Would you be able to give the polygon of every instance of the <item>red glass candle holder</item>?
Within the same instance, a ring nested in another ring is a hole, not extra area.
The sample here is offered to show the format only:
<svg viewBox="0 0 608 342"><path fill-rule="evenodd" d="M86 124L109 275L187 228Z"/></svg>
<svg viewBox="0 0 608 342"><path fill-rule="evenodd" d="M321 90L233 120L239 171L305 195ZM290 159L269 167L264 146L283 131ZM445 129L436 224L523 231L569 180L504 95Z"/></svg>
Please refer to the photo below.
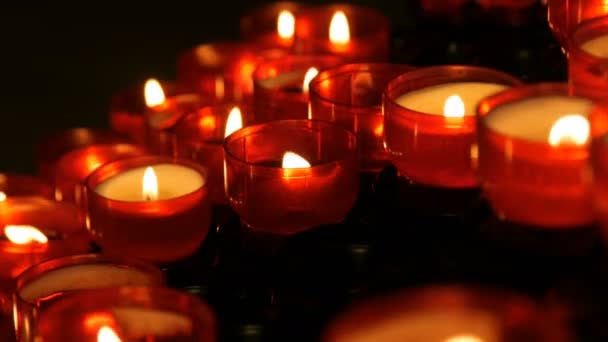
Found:
<svg viewBox="0 0 608 342"><path fill-rule="evenodd" d="M592 194L593 204L597 220L600 225L605 242L608 241L608 138L608 105L602 104L596 106L591 113L590 118L592 137L590 157L592 172Z"/></svg>
<svg viewBox="0 0 608 342"><path fill-rule="evenodd" d="M517 87L485 100L479 105L478 132L479 156L479 174L484 192L498 217L517 223L541 228L562 229L588 225L594 222L590 199L590 191L586 171L588 159L588 145L585 139L585 131L588 139L589 129L585 116L589 114L592 103L590 99L569 96L567 85L551 83ZM559 122L566 117L575 114L578 119Z"/></svg>
<svg viewBox="0 0 608 342"><path fill-rule="evenodd" d="M379 62L388 60L390 41L390 20L377 10L360 6L339 4L322 6L302 10L297 14L296 21L294 50L299 54L321 54L326 53L340 55L349 61L358 62Z"/></svg>
<svg viewBox="0 0 608 342"><path fill-rule="evenodd" d="M244 15L240 21L241 36L245 39L256 43L266 47L276 47L289 49L292 48L295 28L295 16L298 11L306 6L295 2L285 2L281 1L271 3L258 7Z"/></svg>
<svg viewBox="0 0 608 342"><path fill-rule="evenodd" d="M131 141L128 138L117 133L109 131L86 128L73 128L47 136L39 141L35 147L35 156L39 175L46 179L53 180L55 163L66 153L78 148L94 144L119 143L127 143Z"/></svg>
<svg viewBox="0 0 608 342"><path fill-rule="evenodd" d="M156 262L168 262L189 256L194 252L207 235L210 223L210 203L206 169L192 162L166 157L135 157L115 161L105 164L94 171L86 180L87 225L93 239L106 251L135 257ZM149 183L148 192L142 190L147 168L154 170L154 176L150 177L149 171L147 177L157 188L155 192Z"/></svg>
<svg viewBox="0 0 608 342"><path fill-rule="evenodd" d="M253 43L222 42L213 44L205 44L194 47L180 55L177 62L177 69L178 81L202 94L204 97L214 99L218 102L229 101L240 101L248 99L253 92L253 82L251 76L257 64L263 60L281 57L287 54L286 50L264 48Z"/></svg>
<svg viewBox="0 0 608 342"><path fill-rule="evenodd" d="M470 0L420 0L420 4L422 8L425 12L432 13L442 12L446 13L449 12L453 12L461 10L466 5L472 1Z"/></svg>
<svg viewBox="0 0 608 342"><path fill-rule="evenodd" d="M76 149L64 155L56 164L54 186L55 184L55 193L59 195L64 201L70 201L82 206L83 187L85 179L97 168L102 165L113 160L145 155L146 151L140 146L129 144L96 144Z"/></svg>
<svg viewBox="0 0 608 342"><path fill-rule="evenodd" d="M482 8L487 9L497 9L518 10L525 9L530 7L535 4L538 0L475 0Z"/></svg>
<svg viewBox="0 0 608 342"><path fill-rule="evenodd" d="M608 91L608 81L606 77L608 73L608 49L604 47L608 42L608 17L601 17L586 22L582 24L572 33L570 41L570 51L568 63L569 81L573 92L578 95L583 95L592 96L599 99L603 99Z"/></svg>
<svg viewBox="0 0 608 342"><path fill-rule="evenodd" d="M373 341L377 342L402 341L469 342L492 341L517 342L523 341L564 342L573 341L573 334L567 327L567 323L550 314L530 298L509 292L489 289L444 286L413 289L365 301L349 308L330 324L323 335L322 342L346 342Z"/></svg>
<svg viewBox="0 0 608 342"><path fill-rule="evenodd" d="M608 7L606 7L604 0L548 0L547 4L548 12L548 19L549 25L556 39L564 49L568 49L570 36L576 27L581 23L590 19L606 15L608 15Z"/></svg>
<svg viewBox="0 0 608 342"><path fill-rule="evenodd" d="M53 305L40 316L37 337L44 342L99 342L99 335L116 337L123 341L181 341L216 342L216 326L215 317L211 309L195 297L179 291L160 287L118 287L120 288L92 290L74 295Z"/></svg>
<svg viewBox="0 0 608 342"><path fill-rule="evenodd" d="M163 273L154 266L137 260L96 254L81 254L49 260L34 266L25 271L17 278L15 290L13 296L13 310L15 330L20 341L32 341L35 334L38 317L53 304L69 298L77 293L92 289L109 288L124 286L162 286L166 283Z"/></svg>
<svg viewBox="0 0 608 342"><path fill-rule="evenodd" d="M56 198L52 185L38 178L30 176L6 173L0 173L0 202L9 197L22 196L37 196L52 199Z"/></svg>
<svg viewBox="0 0 608 342"><path fill-rule="evenodd" d="M177 145L177 156L192 160L207 168L209 172L208 182L211 199L216 204L227 204L224 186L224 154L223 145L226 133L233 130L227 130L227 122L230 114L236 107L240 113L242 126L247 126L253 121L251 115L253 111L251 106L245 104L227 103L205 107L187 115L172 129Z"/></svg>
<svg viewBox="0 0 608 342"><path fill-rule="evenodd" d="M332 121L356 133L362 170L376 172L389 164L390 158L383 145L384 135L384 117L382 113L382 94L386 86L391 80L404 73L413 70L411 66L392 64L350 64L323 71L310 83L310 94L311 118Z"/></svg>
<svg viewBox="0 0 608 342"><path fill-rule="evenodd" d="M343 59L337 56L318 55L312 56L297 55L269 61L259 64L253 75L254 85L254 95L255 117L257 123L286 119L307 119L309 98L308 83L305 87L304 82L310 82L312 76L322 70L342 64ZM316 73L310 69L315 68Z"/></svg>
<svg viewBox="0 0 608 342"><path fill-rule="evenodd" d="M226 162L226 193L231 205L245 223L255 232L283 235L293 234L319 225L339 222L344 218L353 205L358 195L359 182L356 137L350 132L329 122L310 120L283 120L247 127L234 133L227 138L224 145ZM289 168L282 168L286 159L286 152L291 152L308 161L311 167Z"/></svg>
<svg viewBox="0 0 608 342"><path fill-rule="evenodd" d="M476 160L475 151L475 108L481 99L505 88L521 84L520 80L501 72L489 69L466 66L437 66L439 67L422 68L399 76L388 84L384 98L384 125L386 146L393 162L400 172L414 182L424 185L446 188L469 188L476 187L478 183L474 169ZM460 98L450 110L458 112L449 114L464 114L464 116L451 117L443 115L448 100L457 94ZM402 96L406 95L410 97L406 102Z"/></svg>

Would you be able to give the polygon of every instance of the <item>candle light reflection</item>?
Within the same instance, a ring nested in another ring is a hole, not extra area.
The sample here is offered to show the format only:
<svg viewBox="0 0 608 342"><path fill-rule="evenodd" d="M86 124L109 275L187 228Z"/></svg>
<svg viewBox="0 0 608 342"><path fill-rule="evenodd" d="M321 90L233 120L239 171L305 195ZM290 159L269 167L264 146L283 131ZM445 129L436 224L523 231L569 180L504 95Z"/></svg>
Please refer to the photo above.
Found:
<svg viewBox="0 0 608 342"><path fill-rule="evenodd" d="M586 144L589 138L590 132L590 126L588 120L584 116L577 114L570 114L562 117L555 122L552 127L549 136L548 141L551 146L570 145L575 145L580 146Z"/></svg>
<svg viewBox="0 0 608 342"><path fill-rule="evenodd" d="M8 240L15 244L22 245L37 242L35 243L45 244L49 241L45 234L35 227L28 225L7 225L4 229L4 234Z"/></svg>

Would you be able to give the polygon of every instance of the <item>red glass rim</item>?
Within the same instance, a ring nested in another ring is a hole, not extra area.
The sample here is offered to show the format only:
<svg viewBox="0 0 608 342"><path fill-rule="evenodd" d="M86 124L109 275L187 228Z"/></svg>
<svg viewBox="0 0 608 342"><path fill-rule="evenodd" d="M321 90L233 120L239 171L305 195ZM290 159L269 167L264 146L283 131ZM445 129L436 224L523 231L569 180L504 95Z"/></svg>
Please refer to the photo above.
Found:
<svg viewBox="0 0 608 342"><path fill-rule="evenodd" d="M339 76L363 73L377 74L394 73L396 68L403 69L402 73L410 72L417 69L415 67L404 64L380 63L352 63L321 71L311 82L309 88L310 96L315 97L336 106L360 108L379 108L382 106L381 99L379 104L375 106L351 104L351 103L340 102L333 98L330 98L321 94L318 90L322 82L326 81Z"/></svg>
<svg viewBox="0 0 608 342"><path fill-rule="evenodd" d="M226 157L243 165L255 168L261 170L283 170L283 168L257 164L253 162L249 162L233 154L230 150L230 145L238 140L261 132L266 129L279 130L283 127L291 125L298 129L306 130L310 132L317 131L321 129L329 129L334 135L343 134L348 140L356 141L356 137L354 133L340 126L327 121L319 120L314 120L291 119L289 120L278 120L260 124L245 127L228 136L225 140L223 146ZM343 160L339 159L325 162L315 165L311 165L310 169L320 169L339 163ZM353 144L353 148L348 150L353 154L357 153L356 145Z"/></svg>
<svg viewBox="0 0 608 342"><path fill-rule="evenodd" d="M430 120L444 120L444 116L421 112L402 106L397 103L397 99L408 92L422 89L433 86L455 82L490 82L516 86L523 84L523 81L511 75L501 71L482 67L462 65L445 65L420 68L405 73L392 80L387 86L383 96L385 101L389 101L393 106L407 110L411 114L424 117ZM465 116L463 120L474 120L475 116ZM402 115L401 112L396 112L398 116Z"/></svg>
<svg viewBox="0 0 608 342"><path fill-rule="evenodd" d="M350 30L350 39L364 39L368 37L372 37L390 30L390 19L375 8L352 4L338 3L334 4L312 7L298 11L296 18L295 39L302 38L309 39L315 36L315 33L310 33L302 36L301 33L303 30L297 28L303 23L313 23L318 21L322 14L329 14L328 24L331 20L331 18L336 11L344 11L347 16ZM354 26L363 28L362 33L358 30L353 31L354 22L363 22L366 24L360 25Z"/></svg>
<svg viewBox="0 0 608 342"><path fill-rule="evenodd" d="M165 203L187 197L200 190L208 186L208 172L206 168L198 164L186 159L163 156L139 156L112 161L101 166L89 175L85 181L85 185L87 192L92 193L106 200L117 203L127 203L133 205L141 204L138 202L123 201L103 196L95 191L96 187L103 182L125 171L136 168L153 165L164 164L175 164L189 168L198 172L203 179L203 183L200 188L195 189L188 193L183 195L166 199L160 199L153 201L156 203ZM140 202L145 204L148 202Z"/></svg>
<svg viewBox="0 0 608 342"><path fill-rule="evenodd" d="M22 287L33 281L48 272L59 269L78 265L95 264L105 264L132 267L144 271L152 277L157 286L162 286L167 283L164 274L160 269L153 265L137 259L105 254L91 253L83 254L67 256L47 260L29 267L18 276L15 283L15 293L18 298L22 300L19 294Z"/></svg>
<svg viewBox="0 0 608 342"><path fill-rule="evenodd" d="M284 71L293 71L296 67L301 65L305 68L308 68L316 66L321 70L325 65L338 65L342 60L342 58L336 55L318 54L320 55L290 55L277 59L272 59L259 63L252 75L253 80L255 85L265 89L274 89L265 86L261 81L269 77L274 77L269 75L269 70Z"/></svg>
<svg viewBox="0 0 608 342"><path fill-rule="evenodd" d="M567 83L544 82L544 83L530 84L512 88L482 100L477 109L478 125L484 129L498 136L508 137L510 141L541 149L549 146L547 142L541 142L524 139L517 137L508 136L501 132L495 130L488 126L483 118L491 114L496 108L522 100L537 97L553 95L584 99L593 100L584 96L576 95L572 95ZM580 146L560 145L555 147L551 146L551 150L571 151L576 152L584 148ZM593 106L592 108L589 114L593 111Z"/></svg>
<svg viewBox="0 0 608 342"><path fill-rule="evenodd" d="M571 44L569 49L571 56L590 62L597 61L608 63L608 57L600 57L591 54L581 48L584 43L590 40L604 35L608 35L608 16L603 16L584 21L575 28L570 37Z"/></svg>

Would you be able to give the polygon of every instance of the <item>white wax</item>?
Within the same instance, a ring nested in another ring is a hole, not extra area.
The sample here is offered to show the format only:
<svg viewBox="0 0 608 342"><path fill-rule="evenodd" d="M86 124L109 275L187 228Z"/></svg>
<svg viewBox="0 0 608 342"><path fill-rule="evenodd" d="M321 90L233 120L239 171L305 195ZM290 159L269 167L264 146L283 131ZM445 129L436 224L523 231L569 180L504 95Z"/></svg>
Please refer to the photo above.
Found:
<svg viewBox="0 0 608 342"><path fill-rule="evenodd" d="M569 114L578 114L586 117L592 108L592 102L587 99L555 95L549 96L540 96L500 106L483 118L487 125L493 130L512 137L528 140L542 142L547 142L552 128L556 121L562 117Z"/></svg>
<svg viewBox="0 0 608 342"><path fill-rule="evenodd" d="M138 338L148 336L162 337L177 336L188 336L192 334L192 321L188 317L174 312L144 308L128 307L118 307L111 310L113 316L116 321L125 335L131 338Z"/></svg>
<svg viewBox="0 0 608 342"><path fill-rule="evenodd" d="M200 188L205 184L206 180L198 171L181 165L171 164L162 164L150 165L153 169L157 177L158 183L158 200L162 200L174 198L186 195L195 191ZM122 172L108 179L100 184L95 188L95 192L104 197L115 200L134 202L145 202L142 192L143 176L147 167L139 167Z"/></svg>
<svg viewBox="0 0 608 342"><path fill-rule="evenodd" d="M58 292L98 288L105 288L118 286L135 285L152 285L153 281L148 274L138 269L108 264L89 264L85 265L75 265L50 271L42 275L20 289L19 296L27 302L34 302L38 299L43 298Z"/></svg>
<svg viewBox="0 0 608 342"><path fill-rule="evenodd" d="M304 80L304 77L308 69L303 69L301 70L297 70L280 74L274 77L270 77L262 79L257 82L263 87L269 89L279 88L284 86L296 84L296 82L300 82L297 85L301 87Z"/></svg>
<svg viewBox="0 0 608 342"><path fill-rule="evenodd" d="M465 105L465 116L472 116L476 115L476 109L480 101L487 97L509 88L509 86L501 84L477 82L453 82L419 89L402 95L395 101L401 106L419 112L423 113L443 116L445 103L448 98L453 95L459 95Z"/></svg>
<svg viewBox="0 0 608 342"><path fill-rule="evenodd" d="M604 35L591 39L585 42L581 45L581 49L586 52L594 56L602 58L608 58L608 35Z"/></svg>

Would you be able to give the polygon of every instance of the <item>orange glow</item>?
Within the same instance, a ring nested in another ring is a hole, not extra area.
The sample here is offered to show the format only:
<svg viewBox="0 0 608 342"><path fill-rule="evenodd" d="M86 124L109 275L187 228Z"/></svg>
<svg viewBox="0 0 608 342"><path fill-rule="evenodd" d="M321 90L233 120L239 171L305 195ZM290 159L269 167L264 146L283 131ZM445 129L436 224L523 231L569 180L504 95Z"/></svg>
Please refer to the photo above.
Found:
<svg viewBox="0 0 608 342"><path fill-rule="evenodd" d="M226 123L226 125L224 137L226 137L243 127L242 117L242 113L238 107L233 107L235 108L232 108L228 116Z"/></svg>
<svg viewBox="0 0 608 342"><path fill-rule="evenodd" d="M202 129L209 130L214 130L216 127L216 122L215 117L211 115L206 115L208 116L203 116L199 121L199 125Z"/></svg>
<svg viewBox="0 0 608 342"><path fill-rule="evenodd" d="M277 31L279 36L283 39L290 39L294 36L295 26L295 17L289 10L284 10L279 13L277 20Z"/></svg>
<svg viewBox="0 0 608 342"><path fill-rule="evenodd" d="M383 136L383 123L380 123L379 125L375 127L373 132L375 136L379 137Z"/></svg>
<svg viewBox="0 0 608 342"><path fill-rule="evenodd" d="M443 342L484 342L482 339L476 336L472 335L457 335L459 336L454 336L447 339Z"/></svg>
<svg viewBox="0 0 608 342"><path fill-rule="evenodd" d="M4 229L4 233L8 240L15 244L22 245L26 244L35 243L45 244L48 242L48 238L40 230L35 227L28 225L7 225Z"/></svg>
<svg viewBox="0 0 608 342"><path fill-rule="evenodd" d="M319 72L315 67L310 67L305 74L303 82L302 89L303 93L308 93L309 91L309 85L312 80Z"/></svg>
<svg viewBox="0 0 608 342"><path fill-rule="evenodd" d="M305 159L301 156L293 152L288 151L283 155L282 162L282 168L287 169L293 169L310 168L311 164Z"/></svg>
<svg viewBox="0 0 608 342"><path fill-rule="evenodd" d="M0 192L0 202L6 201L7 197L5 193L1 191Z"/></svg>
<svg viewBox="0 0 608 342"><path fill-rule="evenodd" d="M448 118L461 118L465 116L465 105L462 99L457 95L452 95L446 99L444 107L444 116Z"/></svg>
<svg viewBox="0 0 608 342"><path fill-rule="evenodd" d="M590 126L586 117L578 114L570 114L562 117L555 122L552 127L550 132L548 141L551 146L568 145L578 145L578 146L586 144L589 138L590 132Z"/></svg>
<svg viewBox="0 0 608 342"><path fill-rule="evenodd" d="M343 11L336 11L333 16L330 23L329 32L329 39L332 44L342 45L347 44L350 40L350 30L347 18Z"/></svg>
<svg viewBox="0 0 608 342"><path fill-rule="evenodd" d="M248 92L251 92L253 89L253 80L252 76L254 71L255 71L256 65L255 61L248 60L244 60L246 61L243 61L240 67L240 75L242 84L243 84Z"/></svg>
<svg viewBox="0 0 608 342"><path fill-rule="evenodd" d="M157 200L158 198L158 182L156 174L152 167L147 167L144 173L142 181L142 196L146 201Z"/></svg>
<svg viewBox="0 0 608 342"><path fill-rule="evenodd" d="M97 338L97 342L122 342L122 341L118 336L114 330L108 326L102 326L98 331Z"/></svg>
<svg viewBox="0 0 608 342"><path fill-rule="evenodd" d="M217 76L215 80L215 94L217 99L223 99L225 95L225 87L224 80L222 76Z"/></svg>
<svg viewBox="0 0 608 342"><path fill-rule="evenodd" d="M155 79L150 79L146 81L144 88L144 94L146 106L149 108L155 107L164 104L166 99L164 92L159 82Z"/></svg>

